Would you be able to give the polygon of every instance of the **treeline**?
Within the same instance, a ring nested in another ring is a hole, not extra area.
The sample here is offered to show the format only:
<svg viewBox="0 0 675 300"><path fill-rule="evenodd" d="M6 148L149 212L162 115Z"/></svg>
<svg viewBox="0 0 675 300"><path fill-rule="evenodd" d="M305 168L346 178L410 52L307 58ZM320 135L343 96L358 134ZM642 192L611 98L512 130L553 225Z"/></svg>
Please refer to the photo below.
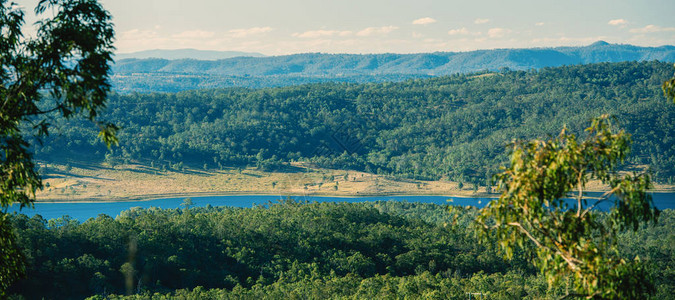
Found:
<svg viewBox="0 0 675 300"><path fill-rule="evenodd" d="M278 88L201 90L171 94L149 94L111 95L104 118L121 126L120 144L111 155L95 139L96 128L85 122L60 124L60 134L53 135L35 150L39 158L50 159L66 156L90 160L111 162L137 161L161 168L180 169L185 166L201 168L222 168L230 166L255 166L269 170L283 168L289 161L310 161L324 167L359 170L402 177L421 179L447 178L459 181L483 184L507 159L506 145L516 139L542 138L559 133L562 127L580 134L592 118L604 114L616 115L617 124L633 135L633 152L628 164L650 165L658 180L672 182L675 171L675 144L671 133L675 131L675 107L664 99L659 85L674 72L671 64L658 62L624 62L546 68L536 71L517 71L489 72L388 83L357 84L337 83L312 84ZM96 153L88 159L83 153Z"/></svg>
<svg viewBox="0 0 675 300"><path fill-rule="evenodd" d="M111 298L111 294L135 294L131 299L154 297L158 299L180 298L201 299L246 298L402 298L465 299L468 293L479 292L488 293L490 299L557 298L565 294L564 284L549 290L545 279L520 254L512 261L503 260L495 245L479 244L472 230L476 209L404 202L344 203L302 203L289 200L248 209L216 207L173 209L133 209L122 213L115 219L105 215L80 223L66 217L47 221L38 216L15 215L10 219L27 262L27 277L11 286L10 293L30 299L78 299L95 295L99 299ZM675 250L667 241L675 240L675 213L666 209L655 227L645 227L635 233L626 233L621 238L622 253L631 259L637 255L646 263L655 284L655 299L671 298L675 291Z"/></svg>
<svg viewBox="0 0 675 300"><path fill-rule="evenodd" d="M511 270L529 274L533 272L524 261L504 262L494 249L480 246L464 228L439 226L422 221L379 212L378 206L392 206L384 202L376 205L320 203L304 204L290 200L282 203L250 209L226 208L200 208L165 210L155 209L134 209L124 212L116 219L103 215L80 224L66 217L47 221L38 216L31 218L21 214L12 218L12 224L27 260L28 268L27 278L15 284L12 290L29 298L81 298L88 295L108 293L124 294L129 280L133 292L168 292L176 289L197 287L231 289L237 286L245 288L282 282L291 283L311 278L324 279L345 277L368 278L380 275L399 277L425 273L461 277L481 272L492 273ZM443 207L425 205L433 209L426 214L448 214Z"/></svg>
<svg viewBox="0 0 675 300"><path fill-rule="evenodd" d="M334 82L357 83L390 82L397 82L417 78L429 78L429 75L405 74L361 75L308 76L296 75L243 76L203 74L156 72L158 73L137 73L118 75L113 75L110 80L114 90L122 94L128 94L134 92L142 93L163 92L168 92L172 93L189 90L205 89L228 88L236 87L255 88L277 87L304 84Z"/></svg>

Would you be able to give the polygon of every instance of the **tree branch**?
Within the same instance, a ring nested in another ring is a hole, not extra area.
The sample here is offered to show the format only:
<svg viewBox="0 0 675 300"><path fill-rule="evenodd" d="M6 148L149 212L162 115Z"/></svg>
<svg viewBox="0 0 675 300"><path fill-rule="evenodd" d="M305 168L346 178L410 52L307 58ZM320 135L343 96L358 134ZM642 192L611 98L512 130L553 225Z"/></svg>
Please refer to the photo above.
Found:
<svg viewBox="0 0 675 300"><path fill-rule="evenodd" d="M577 170L578 174L577 181L578 191L577 200L578 204L577 211L577 217L581 216L583 193L583 188L582 181L583 173L581 170Z"/></svg>
<svg viewBox="0 0 675 300"><path fill-rule="evenodd" d="M619 186L616 187L609 191L604 193L596 203L584 210L584 212L579 217L583 219L586 214L593 209L599 204L609 199L609 197L615 193L619 188Z"/></svg>

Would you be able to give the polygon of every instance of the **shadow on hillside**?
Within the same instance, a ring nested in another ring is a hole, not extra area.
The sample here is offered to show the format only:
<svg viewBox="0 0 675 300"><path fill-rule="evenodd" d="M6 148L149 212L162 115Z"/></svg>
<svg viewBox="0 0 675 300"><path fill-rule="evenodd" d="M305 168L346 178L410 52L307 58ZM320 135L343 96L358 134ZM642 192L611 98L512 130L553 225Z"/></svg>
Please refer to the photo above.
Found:
<svg viewBox="0 0 675 300"><path fill-rule="evenodd" d="M92 179L109 181L113 180L113 179L96 176L83 175L70 173L70 172L63 171L56 169L52 168L48 168L48 173L46 174L41 174L41 177L44 179L65 178Z"/></svg>

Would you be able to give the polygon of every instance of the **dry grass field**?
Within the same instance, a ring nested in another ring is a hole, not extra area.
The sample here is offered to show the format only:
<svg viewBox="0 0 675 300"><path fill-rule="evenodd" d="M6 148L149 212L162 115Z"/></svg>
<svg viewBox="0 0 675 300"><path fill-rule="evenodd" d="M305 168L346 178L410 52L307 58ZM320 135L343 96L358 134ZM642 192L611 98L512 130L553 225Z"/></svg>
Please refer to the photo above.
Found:
<svg viewBox="0 0 675 300"><path fill-rule="evenodd" d="M141 165L121 165L113 167L102 165L68 165L42 164L41 168L44 173L44 189L37 193L37 201L120 201L185 196L243 194L301 195L361 196L386 195L436 195L482 197L496 196L496 194L487 194L484 186L474 190L473 184L465 184L461 190L458 183L445 180L433 181L407 180L355 171L336 170L316 168L300 163L294 163L291 170L287 172L265 172L250 168L245 169L205 170L186 169L182 171L165 171ZM590 183L590 190L601 191L606 188L598 183ZM657 186L657 190L672 191L672 186Z"/></svg>

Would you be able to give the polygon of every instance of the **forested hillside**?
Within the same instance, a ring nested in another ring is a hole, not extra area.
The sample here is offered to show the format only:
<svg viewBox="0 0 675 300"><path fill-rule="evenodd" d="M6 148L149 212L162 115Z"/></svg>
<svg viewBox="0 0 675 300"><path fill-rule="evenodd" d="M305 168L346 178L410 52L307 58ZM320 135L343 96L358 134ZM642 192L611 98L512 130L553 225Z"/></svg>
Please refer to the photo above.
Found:
<svg viewBox="0 0 675 300"><path fill-rule="evenodd" d="M659 85L673 74L672 64L657 62L623 62L546 68L536 71L519 71L487 72L390 83L353 84L330 83L259 89L240 88L183 92L174 94L149 94L111 95L104 117L122 127L119 137L122 144L106 156L106 149L95 142L95 134L89 125L77 123L60 124L61 135L54 134L35 150L41 159L54 160L66 156L88 161L137 161L158 167L180 169L185 165L202 168L251 165L264 169L282 169L288 161L310 161L324 167L360 170L409 178L430 179L446 178L481 184L505 162L507 155L505 146L513 140L557 135L564 126L574 132L580 132L588 126L590 119L605 113L615 115L617 123L633 135L634 147L629 164L650 164L658 180L670 182L675 174L675 145L671 133L675 131L675 107L664 99ZM91 152L96 154L88 158L82 154Z"/></svg>
<svg viewBox="0 0 675 300"><path fill-rule="evenodd" d="M518 253L513 261L504 261L494 245L479 244L470 226L477 211L473 209L404 202L346 203L317 203L309 204L288 201L249 209L214 207L164 210L156 209L134 209L124 212L116 219L103 215L82 223L64 218L47 221L40 217L12 216L11 221L16 231L17 241L27 258L27 278L15 283L9 293L19 293L29 299L80 299L97 294L96 299L110 299L110 294L139 294L130 299L146 299L153 295L157 299L242 299L315 299L338 298L370 299L401 298L466 299L466 293L481 292L493 299L557 299L565 294L564 283L548 290L546 279L532 268L525 257ZM674 248L668 246L674 237L675 216L672 210L663 211L658 225L622 235L619 242L627 260L639 255L653 278L656 292L653 299L666 299L673 296Z"/></svg>
<svg viewBox="0 0 675 300"><path fill-rule="evenodd" d="M418 74L391 74L369 75L345 75L323 76L285 75L255 76L240 75L242 76L226 75L195 74L156 73L131 73L133 74L113 75L111 81L115 90L120 93L125 94L133 92L143 93L162 92L168 92L172 93L190 90L239 87L252 88L277 87L315 83L339 82L346 83L366 83L399 82L409 79L422 78L428 78L433 76Z"/></svg>
<svg viewBox="0 0 675 300"><path fill-rule="evenodd" d="M238 57L213 61L186 59L177 60L159 59L118 59L113 67L114 74L112 82L116 90L123 92L137 91L142 92L175 92L185 90L205 88L240 87L258 88L330 81L349 82L382 82L383 76L391 80L402 80L424 76L450 75L488 70L497 71L506 68L514 70L527 70L566 65L573 65L606 62L644 61L656 60L675 63L675 46L643 47L629 45L611 44L601 41L584 47L573 47L483 50L464 52L445 52L410 54L332 54L312 53L265 57Z"/></svg>

